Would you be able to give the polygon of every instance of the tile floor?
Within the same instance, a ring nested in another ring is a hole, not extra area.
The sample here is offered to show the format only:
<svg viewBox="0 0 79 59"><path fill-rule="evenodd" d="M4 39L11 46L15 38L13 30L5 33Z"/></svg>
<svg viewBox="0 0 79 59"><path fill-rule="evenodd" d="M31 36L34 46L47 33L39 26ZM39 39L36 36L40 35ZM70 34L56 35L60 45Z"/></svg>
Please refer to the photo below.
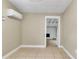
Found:
<svg viewBox="0 0 79 59"><path fill-rule="evenodd" d="M21 48L16 52L7 58L8 59L70 59L67 55L63 50L62 48L57 48L56 45L49 44L47 48Z"/></svg>

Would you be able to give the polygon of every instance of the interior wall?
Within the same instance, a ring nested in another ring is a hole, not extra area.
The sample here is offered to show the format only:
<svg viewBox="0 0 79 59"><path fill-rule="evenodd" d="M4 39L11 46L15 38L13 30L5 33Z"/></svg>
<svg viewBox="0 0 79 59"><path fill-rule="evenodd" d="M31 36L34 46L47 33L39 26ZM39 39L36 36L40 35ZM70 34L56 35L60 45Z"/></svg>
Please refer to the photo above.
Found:
<svg viewBox="0 0 79 59"><path fill-rule="evenodd" d="M24 20L22 22L22 44L25 45L44 45L45 43L45 16L59 16L62 14L47 14L39 13L41 14L35 13L25 13L24 16Z"/></svg>
<svg viewBox="0 0 79 59"><path fill-rule="evenodd" d="M48 39L51 39L56 38L57 34L57 28L55 27L47 27L47 33L50 33L50 38Z"/></svg>
<svg viewBox="0 0 79 59"><path fill-rule="evenodd" d="M76 54L77 44L77 7L76 3L77 5L76 0L73 0L71 4L67 9L63 15L62 22L62 30L63 28L62 33L62 44L69 52L69 54L70 52L72 56L76 58Z"/></svg>
<svg viewBox="0 0 79 59"><path fill-rule="evenodd" d="M21 32L20 28L21 30L21 26L20 21L16 20L18 19L13 19L6 17L7 15L7 9L12 8L16 10L18 10L7 1L9 0L2 0L2 6L3 4L2 9L2 16L5 17L5 21L2 21L2 55L4 56L5 55L20 45L21 44L20 40L21 42L21 36L20 33L21 35L20 31Z"/></svg>

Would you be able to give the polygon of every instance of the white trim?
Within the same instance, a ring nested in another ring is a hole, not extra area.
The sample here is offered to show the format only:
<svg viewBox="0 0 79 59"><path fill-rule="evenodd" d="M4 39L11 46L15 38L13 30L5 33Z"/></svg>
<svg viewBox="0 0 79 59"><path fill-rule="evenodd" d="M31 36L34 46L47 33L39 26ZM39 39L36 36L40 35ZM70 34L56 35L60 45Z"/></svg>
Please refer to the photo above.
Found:
<svg viewBox="0 0 79 59"><path fill-rule="evenodd" d="M45 34L44 32L45 38L45 48L47 45L46 34L46 30L47 32L46 27L46 15L45 18Z"/></svg>
<svg viewBox="0 0 79 59"><path fill-rule="evenodd" d="M19 49L22 48L20 46L16 48L11 51L2 57L2 59L6 59L7 57L11 55Z"/></svg>
<svg viewBox="0 0 79 59"><path fill-rule="evenodd" d="M44 45L22 45L20 46L21 48L24 47L35 48L46 48L46 46Z"/></svg>
<svg viewBox="0 0 79 59"><path fill-rule="evenodd" d="M60 47L64 50L67 55L72 59L75 59L69 52L65 47L61 45Z"/></svg>
<svg viewBox="0 0 79 59"><path fill-rule="evenodd" d="M60 22L60 16L45 16L45 46L47 46L46 34L46 19L49 18L58 18L58 27L57 38L57 42L56 43L59 48L60 46L60 25L61 27Z"/></svg>
<svg viewBox="0 0 79 59"><path fill-rule="evenodd" d="M58 24L57 35L57 44L59 48L60 46L60 36L61 38L60 33L60 25L61 27L60 20L60 15L58 18Z"/></svg>
<svg viewBox="0 0 79 59"><path fill-rule="evenodd" d="M2 57L2 59L6 59L7 57L11 55L15 52L21 48L27 48L25 47L30 48L46 48L46 46L44 45L20 45L20 46L14 49Z"/></svg>

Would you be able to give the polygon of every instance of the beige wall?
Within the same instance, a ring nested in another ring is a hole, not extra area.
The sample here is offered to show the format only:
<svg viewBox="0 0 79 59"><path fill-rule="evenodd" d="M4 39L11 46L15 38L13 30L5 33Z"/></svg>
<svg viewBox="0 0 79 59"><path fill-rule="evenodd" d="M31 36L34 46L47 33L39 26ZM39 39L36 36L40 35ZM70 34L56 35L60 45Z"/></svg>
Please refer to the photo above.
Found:
<svg viewBox="0 0 79 59"><path fill-rule="evenodd" d="M76 6L77 8L76 4L76 0L73 0L73 1L69 7L68 7L63 16L62 23L61 22L62 26L62 29L61 27L62 31L61 30L62 34L62 44L72 55L72 56L76 57L75 54L76 56L75 52L77 48L77 15L75 14L77 14L76 10L77 12L76 8L77 10Z"/></svg>
<svg viewBox="0 0 79 59"><path fill-rule="evenodd" d="M53 16L57 15L55 16L60 15L62 14L44 14L30 13L26 14L28 13L24 14L24 20L22 22L22 44L25 45L44 45L45 43L44 39L45 41L45 35L44 37L45 33L45 16Z"/></svg>
<svg viewBox="0 0 79 59"><path fill-rule="evenodd" d="M24 16L24 20L23 20L21 25L20 21L14 19L8 18L6 17L6 20L2 22L2 28L3 26L2 31L3 29L2 33L3 37L2 41L3 45L3 55L7 54L9 52L13 49L17 47L22 43L24 45L44 45L45 41L44 43L45 38L44 40L45 30L45 16L61 16L61 14L45 14L29 13L25 13ZM62 45L74 56L75 56L76 44L76 2L73 2L67 9L63 15L62 17L61 24L61 40L62 38L61 42L61 46ZM8 8L12 8L16 10L16 8L15 8L9 4L8 0L3 0L3 16L7 16L6 15L6 12ZM22 35L22 39L21 41L21 37Z"/></svg>
<svg viewBox="0 0 79 59"><path fill-rule="evenodd" d="M2 4L3 2L2 6L3 4L2 10L3 8L2 13L4 15L1 15L7 18L5 19L6 20L2 22L2 48L3 56L8 53L12 50L19 46L21 44L20 40L21 42L21 38L20 33L21 35L20 31L21 33L20 29L21 29L20 25L20 21L6 17L6 15L7 9L10 8L17 9L12 6L10 5L12 4L9 4L8 0L1 0L3 1Z"/></svg>

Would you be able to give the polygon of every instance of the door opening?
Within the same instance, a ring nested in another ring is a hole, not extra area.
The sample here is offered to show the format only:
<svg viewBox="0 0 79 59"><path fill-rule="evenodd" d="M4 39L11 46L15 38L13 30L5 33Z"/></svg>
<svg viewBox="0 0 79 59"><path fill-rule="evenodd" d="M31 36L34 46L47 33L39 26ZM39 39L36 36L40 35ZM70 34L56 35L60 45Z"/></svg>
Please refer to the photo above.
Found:
<svg viewBox="0 0 79 59"><path fill-rule="evenodd" d="M45 46L47 47L50 42L50 41L58 47L60 47L60 16L45 16Z"/></svg>

